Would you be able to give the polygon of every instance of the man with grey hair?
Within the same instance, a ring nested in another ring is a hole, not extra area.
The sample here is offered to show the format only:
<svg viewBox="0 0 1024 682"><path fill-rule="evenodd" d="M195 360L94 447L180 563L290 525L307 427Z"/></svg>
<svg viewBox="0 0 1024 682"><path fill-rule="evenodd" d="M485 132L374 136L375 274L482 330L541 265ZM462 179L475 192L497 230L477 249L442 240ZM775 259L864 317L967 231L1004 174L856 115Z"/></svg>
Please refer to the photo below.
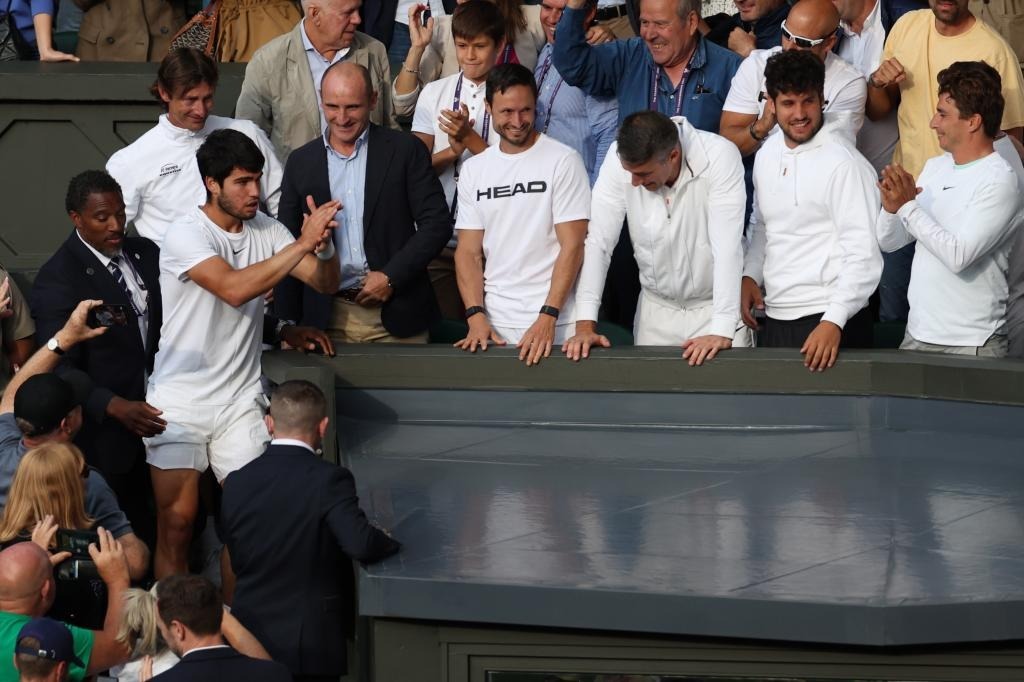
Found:
<svg viewBox="0 0 1024 682"><path fill-rule="evenodd" d="M369 564L397 552L401 545L369 522L360 508L351 471L317 457L329 422L324 394L312 382L287 380L273 391L266 423L273 438L265 454L229 475L224 484L221 519L224 540L237 581L232 605L234 614L267 649L273 659L288 666L295 680L336 678L346 672L346 621L353 602L348 580L353 559ZM296 585L306 586L300 597L296 598Z"/></svg>
<svg viewBox="0 0 1024 682"><path fill-rule="evenodd" d="M704 40L698 30L700 4L698 0L642 0L640 7L640 37L592 46L585 40L586 0L569 0L556 29L558 37L552 53L553 64L568 84L596 97L617 96L620 121L635 111L655 110L669 116L684 116L695 128L717 133L722 105L741 60L737 54Z"/></svg>
<svg viewBox="0 0 1024 682"><path fill-rule="evenodd" d="M279 157L285 162L290 152L320 135L326 127L326 120L321 112L320 81L329 66L343 60L364 66L370 73L374 91L380 93L370 118L373 123L398 129L391 105L391 74L385 45L355 29L361 24L360 11L362 0L302 0L304 18L290 32L271 41L257 51L248 65L236 108L236 117L253 121L269 135Z"/></svg>
<svg viewBox="0 0 1024 682"><path fill-rule="evenodd" d="M557 39L552 50L552 63L565 82L594 97L616 97L620 124L632 112L652 109L668 116L684 116L695 129L718 133L723 104L741 62L740 56L703 38L698 29L700 14L700 0L641 0L639 37L593 46L588 45L585 38L586 0L569 0L556 29ZM631 247L627 230L623 229L612 261L605 307L614 322L628 326L633 318L640 287L637 281L637 265L630 256Z"/></svg>
<svg viewBox="0 0 1024 682"><path fill-rule="evenodd" d="M626 218L640 272L641 291L633 334L638 345L682 345L684 358L692 365L699 365L726 348L751 345L751 334L740 321L739 304L743 258L742 241L745 192L740 152L723 137L697 130L684 117L669 118L657 112L643 111L627 116L602 166L592 194L591 220L576 297L577 316L576 333L562 348L573 361L588 357L591 346L610 346L608 339L597 333L595 328L605 277L622 221Z"/></svg>

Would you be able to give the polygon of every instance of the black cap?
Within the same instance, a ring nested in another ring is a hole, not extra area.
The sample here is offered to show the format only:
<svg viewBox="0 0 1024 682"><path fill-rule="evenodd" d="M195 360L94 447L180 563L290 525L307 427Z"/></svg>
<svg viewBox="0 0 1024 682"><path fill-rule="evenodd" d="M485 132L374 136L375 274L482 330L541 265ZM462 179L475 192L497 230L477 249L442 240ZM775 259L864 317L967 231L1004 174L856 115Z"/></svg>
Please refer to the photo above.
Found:
<svg viewBox="0 0 1024 682"><path fill-rule="evenodd" d="M83 403L88 393L88 378L78 371L62 376L50 373L34 375L26 380L16 393L14 403L14 414L16 418L28 422L34 428L26 435L33 436L49 433L56 429L71 410Z"/></svg>

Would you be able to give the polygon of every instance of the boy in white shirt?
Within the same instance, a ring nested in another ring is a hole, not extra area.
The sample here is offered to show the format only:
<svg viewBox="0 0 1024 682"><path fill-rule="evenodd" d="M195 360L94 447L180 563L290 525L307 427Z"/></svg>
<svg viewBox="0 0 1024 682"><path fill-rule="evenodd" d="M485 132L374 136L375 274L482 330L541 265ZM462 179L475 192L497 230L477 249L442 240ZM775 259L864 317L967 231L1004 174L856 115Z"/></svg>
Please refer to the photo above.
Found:
<svg viewBox="0 0 1024 682"><path fill-rule="evenodd" d="M146 396L147 402L161 410L168 424L163 433L145 440L157 507L157 545L153 561L156 578L187 572L186 556L197 506L199 474L211 466L218 481L261 454L270 438L263 421L263 400L260 382L260 344L263 321L263 293L291 274L322 293L334 293L340 284L340 269L330 234L340 202L328 201L318 208L312 205L297 241L284 226L257 210L263 155L251 139L234 129L212 132L197 153L197 163L207 191L206 204L194 208L171 227L160 253L160 280L164 313L161 340Z"/></svg>
<svg viewBox="0 0 1024 682"><path fill-rule="evenodd" d="M758 325L751 312L755 307L766 311L764 330L758 336L759 346L800 348L806 367L818 372L834 365L840 347L871 347L873 322L866 303L879 282L883 261L873 232L879 205L874 170L845 136L831 133L822 114L825 68L820 59L803 51L784 51L768 60L765 71L768 102L783 134L770 136L756 156L753 176L755 191L741 291L741 312L747 325L756 329ZM761 284L766 293L762 300Z"/></svg>
<svg viewBox="0 0 1024 682"><path fill-rule="evenodd" d="M571 334L575 320L573 288L581 265L590 209L590 184L582 159L574 150L533 129L537 90L532 72L518 64L497 66L486 79L486 106L501 142L466 162L459 185L459 212L455 228L461 232L455 258L459 287L465 307L470 332L454 346L470 351L485 350L489 344L515 343L520 349L520 359L531 365L550 355L553 344L562 344Z"/></svg>
<svg viewBox="0 0 1024 682"><path fill-rule="evenodd" d="M877 226L879 243L884 250L893 251L916 239L917 243L908 294L910 304L907 331L900 349L1003 358L1007 353L1006 320L1009 256L1015 235L1024 221L1024 205L1014 170L994 149L993 142L999 131L1004 106L1000 74L983 62L957 62L938 74L938 101L931 125L945 154L928 160L917 183L905 169L895 164L885 167L880 182L883 208Z"/></svg>
<svg viewBox="0 0 1024 682"><path fill-rule="evenodd" d="M457 7L450 21L461 72L424 85L417 102L411 130L432 152L432 163L439 176L453 217L458 213L457 187L464 162L499 141L490 114L485 107L485 84L504 47L505 22L496 5L486 0L469 0ZM454 249L458 237L454 237L430 267L431 279L443 316L448 319L461 317L462 308L454 272Z"/></svg>

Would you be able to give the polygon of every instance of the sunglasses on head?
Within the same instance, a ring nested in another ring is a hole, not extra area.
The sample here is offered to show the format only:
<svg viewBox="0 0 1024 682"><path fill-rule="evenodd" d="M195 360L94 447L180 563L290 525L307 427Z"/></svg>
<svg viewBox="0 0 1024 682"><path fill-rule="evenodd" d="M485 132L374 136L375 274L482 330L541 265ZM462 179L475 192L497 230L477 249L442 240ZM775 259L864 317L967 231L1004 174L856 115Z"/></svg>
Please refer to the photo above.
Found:
<svg viewBox="0 0 1024 682"><path fill-rule="evenodd" d="M796 44L797 48L808 49L816 46L826 41L833 33L821 38L813 39L796 35L789 31L784 19L781 24L781 31L784 38Z"/></svg>

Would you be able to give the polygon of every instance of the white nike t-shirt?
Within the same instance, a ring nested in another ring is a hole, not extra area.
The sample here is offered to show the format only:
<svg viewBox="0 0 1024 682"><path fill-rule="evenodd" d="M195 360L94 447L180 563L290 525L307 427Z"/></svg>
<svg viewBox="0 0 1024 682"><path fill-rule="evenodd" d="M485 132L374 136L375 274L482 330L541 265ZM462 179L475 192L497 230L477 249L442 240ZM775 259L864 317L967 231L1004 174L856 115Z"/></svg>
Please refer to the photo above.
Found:
<svg viewBox="0 0 1024 682"><path fill-rule="evenodd" d="M258 296L238 307L232 306L192 281L187 274L190 269L208 259L219 256L237 270L268 259L295 241L284 225L261 213L244 223L241 233L228 233L209 220L200 208L195 208L168 230L160 252L160 280L163 302L163 320L160 343L149 387L159 389L162 399L207 405L225 405L257 395L260 391L260 360L264 305L262 297Z"/></svg>
<svg viewBox="0 0 1024 682"><path fill-rule="evenodd" d="M522 153L506 154L495 145L466 161L459 182L459 207L456 230L484 230L483 247L485 258L485 306L492 324L503 327L526 328L533 324L549 293L554 266L560 249L554 224L590 218L590 192L589 179L580 155L569 147L545 135L540 135L532 147ZM575 322L575 285L562 306L558 322L563 324Z"/></svg>

